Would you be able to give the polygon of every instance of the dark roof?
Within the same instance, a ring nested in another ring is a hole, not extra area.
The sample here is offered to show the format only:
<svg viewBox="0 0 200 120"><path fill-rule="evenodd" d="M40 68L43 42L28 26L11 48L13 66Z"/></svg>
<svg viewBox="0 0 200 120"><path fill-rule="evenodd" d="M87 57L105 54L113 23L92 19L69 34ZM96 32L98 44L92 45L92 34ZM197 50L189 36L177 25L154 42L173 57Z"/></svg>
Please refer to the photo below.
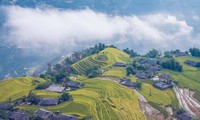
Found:
<svg viewBox="0 0 200 120"><path fill-rule="evenodd" d="M120 83L125 86L131 87L135 87L136 83L135 85L135 82L132 82L123 78L121 80L120 78Z"/></svg>
<svg viewBox="0 0 200 120"><path fill-rule="evenodd" d="M9 103L0 103L0 110L5 110L10 108L11 106L11 104Z"/></svg>
<svg viewBox="0 0 200 120"><path fill-rule="evenodd" d="M120 67L126 67L126 64L122 62L117 62L113 65L115 66Z"/></svg>
<svg viewBox="0 0 200 120"><path fill-rule="evenodd" d="M9 112L9 119L14 120L29 120L29 118L27 114L23 112Z"/></svg>
<svg viewBox="0 0 200 120"><path fill-rule="evenodd" d="M160 76L159 74L159 79L171 80L171 76L168 74L161 74Z"/></svg>
<svg viewBox="0 0 200 120"><path fill-rule="evenodd" d="M35 116L43 119L47 119L53 116L53 113L49 111L43 109L39 109L35 112Z"/></svg>
<svg viewBox="0 0 200 120"><path fill-rule="evenodd" d="M58 114L60 115L53 115L51 118L51 120L78 120L78 118L74 116L62 114Z"/></svg>
<svg viewBox="0 0 200 120"><path fill-rule="evenodd" d="M70 81L69 80L68 85L69 87L80 88L83 86L83 83Z"/></svg>
<svg viewBox="0 0 200 120"><path fill-rule="evenodd" d="M139 72L136 74L136 76L137 78L142 79L147 79L147 74L146 74L142 72L143 73Z"/></svg>
<svg viewBox="0 0 200 120"><path fill-rule="evenodd" d="M38 104L38 105L43 106L49 106L58 105L59 101L59 99L57 98L43 98Z"/></svg>
<svg viewBox="0 0 200 120"><path fill-rule="evenodd" d="M153 86L161 90L162 90L173 87L173 85L172 84L168 84L163 82L157 82L153 84Z"/></svg>
<svg viewBox="0 0 200 120"><path fill-rule="evenodd" d="M197 62L189 60L186 60L184 63L188 65L193 66L195 67L197 63Z"/></svg>
<svg viewBox="0 0 200 120"><path fill-rule="evenodd" d="M39 109L35 112L35 116L46 120L78 120L78 118L74 116L70 115L62 114L55 114L50 111L48 111L44 109Z"/></svg>
<svg viewBox="0 0 200 120"><path fill-rule="evenodd" d="M178 51L175 53L176 57L182 56L186 56L187 54L188 53Z"/></svg>
<svg viewBox="0 0 200 120"><path fill-rule="evenodd" d="M192 117L186 114L187 113L183 113L178 115L177 116L178 120L192 120Z"/></svg>

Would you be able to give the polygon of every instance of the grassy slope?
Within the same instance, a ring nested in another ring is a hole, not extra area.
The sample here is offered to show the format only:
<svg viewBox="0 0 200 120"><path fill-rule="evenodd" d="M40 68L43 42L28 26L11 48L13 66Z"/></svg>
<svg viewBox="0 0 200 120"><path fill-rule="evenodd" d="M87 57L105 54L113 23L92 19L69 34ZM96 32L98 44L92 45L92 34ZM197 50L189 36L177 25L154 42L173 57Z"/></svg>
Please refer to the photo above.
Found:
<svg viewBox="0 0 200 120"><path fill-rule="evenodd" d="M126 69L124 68L117 67L113 67L113 68L109 70L102 74L104 75L101 76L114 77L121 79L119 78L126 76Z"/></svg>
<svg viewBox="0 0 200 120"><path fill-rule="evenodd" d="M88 67L96 65L97 66L101 66L102 68L106 68L111 66L116 62L128 62L130 60L129 55L118 49L112 48L107 48L105 49L98 54L95 54L87 57L82 60L77 62L78 63L73 64L72 67L76 69L75 70L81 74L84 74L84 72L87 68ZM103 56L105 57L106 55L106 60L102 60L102 61L98 59L99 56Z"/></svg>
<svg viewBox="0 0 200 120"><path fill-rule="evenodd" d="M161 105L165 106L170 105L172 105L172 107L177 108L178 108L178 101L172 89L162 90L160 90L152 86L150 82L146 82L144 80L142 86L141 90L138 90L138 92L144 96L147 100L147 101L155 103ZM133 81L135 81L138 79L134 77L131 77L132 82ZM150 94L150 89L151 91L151 97Z"/></svg>
<svg viewBox="0 0 200 120"><path fill-rule="evenodd" d="M171 74L175 80L179 80L179 87L183 87L193 89L197 91L195 96L200 102L200 88L199 90L200 86L200 69L190 66L189 66L185 64L184 63L185 60L191 60L200 62L200 58L188 56L183 56L185 57L181 57L175 58L182 64L183 68L183 72L176 72L168 70L164 70L160 72L162 72Z"/></svg>
<svg viewBox="0 0 200 120"><path fill-rule="evenodd" d="M24 78L16 78L8 80L1 81L0 84L0 102L4 102L9 100L10 97L12 99L10 100L15 100L22 97L27 95L30 91L31 89L32 91L35 87L36 86L32 85L32 81L35 80L39 80L40 82L44 82L44 80L43 79L27 77L22 77Z"/></svg>
<svg viewBox="0 0 200 120"><path fill-rule="evenodd" d="M95 119L107 120L112 119L141 119L141 120L145 119L145 118L144 114L140 111L138 103L138 97L129 89L116 83L110 82L112 81L108 81L97 79L86 79L82 77L82 78L78 80L86 83L84 87L75 91L71 91L70 94L72 94L74 100L70 102L66 102L61 104L57 106L48 107L44 107L44 108L55 112L59 110L60 112L67 113L65 114L79 115L79 117L88 116L92 116L94 120ZM34 112L33 111L37 109L37 106L24 106L19 108L27 110Z"/></svg>

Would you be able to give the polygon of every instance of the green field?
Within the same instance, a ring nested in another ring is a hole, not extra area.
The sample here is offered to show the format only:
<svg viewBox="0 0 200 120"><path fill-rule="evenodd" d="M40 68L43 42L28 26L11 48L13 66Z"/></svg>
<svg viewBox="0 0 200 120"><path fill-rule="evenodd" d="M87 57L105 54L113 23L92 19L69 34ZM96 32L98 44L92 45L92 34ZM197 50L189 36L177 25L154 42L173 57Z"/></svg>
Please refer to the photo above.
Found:
<svg viewBox="0 0 200 120"><path fill-rule="evenodd" d="M24 77L22 78L16 78L8 80L1 81L0 84L0 102L4 102L10 100L8 99L15 100L27 95L30 91L31 89L32 91L35 87L32 82L33 80L37 80L41 82L44 82L44 80L39 78Z"/></svg>
<svg viewBox="0 0 200 120"><path fill-rule="evenodd" d="M69 92L73 97L73 101L63 103L57 106L48 107L44 107L45 109L50 110L55 112L58 111L68 114L77 115L81 118L87 116L92 116L92 119L99 120L97 119L104 120L118 119L129 120L134 119L134 120L138 119L143 120L145 119L145 115L140 111L138 103L138 99L137 95L133 93L130 89L120 85L120 84L109 81L107 81L99 79L86 79L82 77L80 77L82 78L77 80L85 83L85 85L83 88L73 91ZM39 107L37 106L22 106L21 109L27 110L31 112L33 112Z"/></svg>
<svg viewBox="0 0 200 120"><path fill-rule="evenodd" d="M112 48L107 48L105 49L99 53L97 54L92 55L83 59L72 65L72 66L79 74L84 75L85 75L85 71L89 68L91 68L93 66L100 66L101 68L105 68L110 67L116 62L128 62L130 60L129 55L125 53L118 49Z"/></svg>
<svg viewBox="0 0 200 120"><path fill-rule="evenodd" d="M105 72L104 72L102 76L111 77L115 77L120 79L122 77L126 76L126 69L121 67L113 67L113 68Z"/></svg>
<svg viewBox="0 0 200 120"><path fill-rule="evenodd" d="M176 58L182 65L183 67L183 72L176 72L168 70L163 70L160 72L165 73L171 74L174 79L179 81L179 82L178 86L184 88L189 88L195 90L196 90L196 94L200 94L200 78L199 80L200 76L200 69L184 64L184 61L187 60L191 60L195 61L200 62L200 58L188 56L185 56ZM200 101L200 99L199 95L194 96Z"/></svg>

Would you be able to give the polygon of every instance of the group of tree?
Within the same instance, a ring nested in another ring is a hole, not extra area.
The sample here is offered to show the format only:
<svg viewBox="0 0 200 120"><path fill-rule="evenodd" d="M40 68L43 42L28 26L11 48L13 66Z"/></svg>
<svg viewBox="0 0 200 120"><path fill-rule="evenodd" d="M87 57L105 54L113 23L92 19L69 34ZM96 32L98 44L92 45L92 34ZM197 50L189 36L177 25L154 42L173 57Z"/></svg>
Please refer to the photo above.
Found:
<svg viewBox="0 0 200 120"><path fill-rule="evenodd" d="M100 67L98 66L94 66L89 68L85 71L86 76L89 78L93 78L99 76L101 74Z"/></svg>
<svg viewBox="0 0 200 120"><path fill-rule="evenodd" d="M181 72L182 70L182 66L178 61L173 58L169 58L171 59L166 59L161 63L163 64L161 64L164 69L169 69L174 71L178 71Z"/></svg>
<svg viewBox="0 0 200 120"><path fill-rule="evenodd" d="M122 51L130 55L130 57L134 57L139 56L139 54L133 50L131 48L131 50L128 48L127 48Z"/></svg>
<svg viewBox="0 0 200 120"><path fill-rule="evenodd" d="M61 102L68 101L72 100L72 96L68 93L62 93L62 94L59 98L60 103Z"/></svg>
<svg viewBox="0 0 200 120"><path fill-rule="evenodd" d="M147 52L145 56L151 58L156 58L161 56L161 52L159 50L153 49L151 50L148 52Z"/></svg>
<svg viewBox="0 0 200 120"><path fill-rule="evenodd" d="M190 48L189 51L190 52L192 56L196 57L200 57L200 49L198 48Z"/></svg>

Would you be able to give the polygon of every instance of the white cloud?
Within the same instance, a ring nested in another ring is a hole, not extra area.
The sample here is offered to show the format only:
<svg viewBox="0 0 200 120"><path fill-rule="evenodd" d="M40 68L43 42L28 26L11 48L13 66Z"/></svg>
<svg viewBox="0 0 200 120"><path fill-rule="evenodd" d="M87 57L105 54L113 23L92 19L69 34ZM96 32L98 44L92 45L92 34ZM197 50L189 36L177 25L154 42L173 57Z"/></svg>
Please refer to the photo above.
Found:
<svg viewBox="0 0 200 120"><path fill-rule="evenodd" d="M15 43L18 47L29 48L41 51L49 51L50 48L53 51L59 51L60 49L67 48L70 46L75 46L79 44L87 45L90 43L98 42L113 43L124 45L128 44L129 45L135 46L135 49L149 49L153 48L162 49L174 49L179 48L183 49L187 46L184 42L191 42L191 33L193 28L187 24L184 20L178 20L175 16L161 13L148 15L138 16L133 15L131 16L110 16L106 14L102 13L98 13L88 9L84 10L76 10L78 11L66 10L64 11L56 9L40 9L24 8L13 6L15 7L8 7L3 9L7 11L7 20L5 24L6 27L9 28L9 35L8 37L9 41Z"/></svg>

